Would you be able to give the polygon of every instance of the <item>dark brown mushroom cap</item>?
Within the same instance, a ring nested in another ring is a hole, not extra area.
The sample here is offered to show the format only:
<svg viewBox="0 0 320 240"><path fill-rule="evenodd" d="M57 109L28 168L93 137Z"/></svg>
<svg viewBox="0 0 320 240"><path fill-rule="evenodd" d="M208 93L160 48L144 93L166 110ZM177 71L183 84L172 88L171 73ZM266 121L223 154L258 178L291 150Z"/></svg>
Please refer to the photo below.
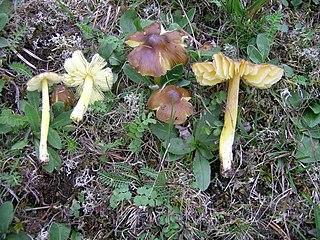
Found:
<svg viewBox="0 0 320 240"><path fill-rule="evenodd" d="M173 124L182 124L186 121L188 116L192 115L194 110L192 104L188 102L191 98L190 93L186 89L172 85L168 85L165 88L154 91L151 95L147 103L149 109L156 110L156 115L157 119L166 123L170 123L171 116L173 120Z"/></svg>
<svg viewBox="0 0 320 240"><path fill-rule="evenodd" d="M75 102L75 98L74 94L70 91L68 89L65 85L57 85L53 91L50 99L51 103L54 103L59 101L63 102L66 109L70 109L74 104Z"/></svg>
<svg viewBox="0 0 320 240"><path fill-rule="evenodd" d="M130 46L136 48L128 55L127 59L130 65L134 67L141 75L148 76L159 77L163 75L174 66L180 64L186 64L188 60L188 56L183 41L186 36L182 31L176 30L169 32L162 32L162 28L160 23L156 22L143 29L143 32L137 32L127 37L125 42Z"/></svg>

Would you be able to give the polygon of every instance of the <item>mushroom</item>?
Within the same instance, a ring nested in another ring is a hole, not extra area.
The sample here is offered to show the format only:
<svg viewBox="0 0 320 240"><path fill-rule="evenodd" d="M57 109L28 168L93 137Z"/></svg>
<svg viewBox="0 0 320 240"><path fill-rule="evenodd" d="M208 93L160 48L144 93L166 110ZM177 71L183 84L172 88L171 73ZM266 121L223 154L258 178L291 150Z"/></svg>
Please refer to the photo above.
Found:
<svg viewBox="0 0 320 240"><path fill-rule="evenodd" d="M80 122L83 118L84 115L87 110L88 106L96 101L105 99L103 92L111 89L113 81L113 76L112 72L110 68L104 68L107 64L105 60L98 54L94 55L91 62L89 64L84 57L81 51L77 50L72 54L72 58L66 59L64 66L67 72L64 79L65 84L70 87L77 87L77 94L80 98L74 109L71 114L70 118L76 122Z"/></svg>
<svg viewBox="0 0 320 240"><path fill-rule="evenodd" d="M218 83L229 80L228 94L224 119L224 125L221 134L219 144L219 152L221 164L221 174L225 177L230 177L232 174L232 158L233 160L232 148L234 140L235 130L237 120L238 100L240 78L245 82L243 83L262 89L268 88L281 79L284 70L272 64L253 64L245 60L234 61L220 53L213 55L213 62L207 62L195 63L192 65L192 69L200 85L212 86Z"/></svg>
<svg viewBox="0 0 320 240"><path fill-rule="evenodd" d="M156 115L157 119L163 122L169 123L173 120L173 124L183 124L187 119L187 117L193 114L193 108L192 104L188 102L191 98L190 93L186 89L172 85L167 86L162 88L154 91L151 95L147 102L148 108L152 110L156 110Z"/></svg>
<svg viewBox="0 0 320 240"><path fill-rule="evenodd" d="M50 100L52 102L50 103L63 102L65 109L70 109L73 105L75 102L75 98L74 94L70 91L68 89L65 85L61 84L61 85L56 86L52 92Z"/></svg>
<svg viewBox="0 0 320 240"><path fill-rule="evenodd" d="M144 28L142 32L137 32L127 37L125 42L131 47L136 48L130 52L127 58L129 64L135 68L141 75L154 77L156 82L159 81L160 76L165 75L167 71L176 65L181 64L186 64L188 60L187 51L183 42L186 36L181 30L165 31L160 23L155 22Z"/></svg>
<svg viewBox="0 0 320 240"><path fill-rule="evenodd" d="M34 90L42 91L42 110L41 123L40 140L39 155L39 159L40 163L45 164L49 163L49 157L47 147L47 140L49 128L50 120L50 112L49 93L48 86L57 83L61 82L64 77L56 73L50 72L44 72L28 80L27 85L27 90L30 91L36 91Z"/></svg>

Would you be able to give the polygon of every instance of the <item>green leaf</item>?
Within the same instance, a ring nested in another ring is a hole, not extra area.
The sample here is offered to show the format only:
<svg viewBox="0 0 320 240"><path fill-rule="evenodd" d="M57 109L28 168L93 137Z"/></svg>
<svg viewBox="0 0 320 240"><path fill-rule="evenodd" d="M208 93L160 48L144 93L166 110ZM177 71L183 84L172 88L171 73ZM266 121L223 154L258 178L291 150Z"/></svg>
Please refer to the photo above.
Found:
<svg viewBox="0 0 320 240"><path fill-rule="evenodd" d="M49 126L48 139L48 143L53 147L57 149L61 149L62 147L62 142L60 137L57 131L50 127Z"/></svg>
<svg viewBox="0 0 320 240"><path fill-rule="evenodd" d="M40 103L40 95L38 91L28 91L27 94L28 101L30 105L31 105L38 111Z"/></svg>
<svg viewBox="0 0 320 240"><path fill-rule="evenodd" d="M7 232L10 225L13 219L14 215L14 210L13 205L11 201L5 201L0 207L0 234L5 233Z"/></svg>
<svg viewBox="0 0 320 240"><path fill-rule="evenodd" d="M285 76L290 77L292 77L294 75L294 71L293 68L287 65L283 64L282 66L283 70L284 68Z"/></svg>
<svg viewBox="0 0 320 240"><path fill-rule="evenodd" d="M0 124L3 124L13 128L20 128L24 126L27 122L27 118L26 117L19 114L15 114L11 112L13 111L9 109L4 108L6 109L3 109L0 115Z"/></svg>
<svg viewBox="0 0 320 240"><path fill-rule="evenodd" d="M0 93L1 93L3 88L5 84L5 82L4 81L0 79Z"/></svg>
<svg viewBox="0 0 320 240"><path fill-rule="evenodd" d="M70 234L71 230L71 228L66 226L63 224L55 222L53 222L50 227L49 232L49 239L52 240L67 240Z"/></svg>
<svg viewBox="0 0 320 240"><path fill-rule="evenodd" d="M121 16L120 21L120 27L122 31L125 35L131 34L137 31L137 28L135 24L136 20L139 19L139 18L135 10L136 9L130 8Z"/></svg>
<svg viewBox="0 0 320 240"><path fill-rule="evenodd" d="M197 151L196 151L193 162L193 172L195 176L196 182L196 187L203 191L207 189L210 183L211 175L211 169L209 161L201 156L201 154Z"/></svg>
<svg viewBox="0 0 320 240"><path fill-rule="evenodd" d="M296 156L297 160L298 160L305 163L310 163L320 161L320 142L318 139L314 139L309 137L305 135L303 135L298 139Z"/></svg>
<svg viewBox="0 0 320 240"><path fill-rule="evenodd" d="M166 156L165 160L169 162L177 161L183 158L185 156L183 155L176 155L169 152L166 154ZM160 155L163 156L163 153Z"/></svg>
<svg viewBox="0 0 320 240"><path fill-rule="evenodd" d="M9 65L10 69L11 69L24 76L28 78L32 78L32 73L28 66L26 64L18 62L13 62L13 63Z"/></svg>
<svg viewBox="0 0 320 240"><path fill-rule="evenodd" d="M297 75L293 77L292 80L294 82L299 84L303 86L307 86L311 83L308 82L309 79L305 76L301 75Z"/></svg>
<svg viewBox="0 0 320 240"><path fill-rule="evenodd" d="M160 81L161 85L167 84L176 85L177 85L178 81L181 80L181 76L182 76L184 69L184 65L182 64L178 64L180 65L177 65L170 70L163 76L161 76L161 80Z"/></svg>
<svg viewBox="0 0 320 240"><path fill-rule="evenodd" d="M265 60L264 59L261 53L256 47L252 45L248 45L247 48L247 54L251 61L253 61L255 63L261 63Z"/></svg>
<svg viewBox="0 0 320 240"><path fill-rule="evenodd" d="M260 52L262 55L263 59L266 59L268 57L270 50L270 41L266 35L267 34L262 33L257 35L257 41L256 39L257 46L260 51Z"/></svg>
<svg viewBox="0 0 320 240"><path fill-rule="evenodd" d="M1 13L5 13L10 16L13 10L13 2L9 0L1 0L0 3L0 11Z"/></svg>
<svg viewBox="0 0 320 240"><path fill-rule="evenodd" d="M4 124L1 124L0 122L0 134L5 134L13 130L12 129L12 128Z"/></svg>
<svg viewBox="0 0 320 240"><path fill-rule="evenodd" d="M50 173L52 173L54 170L55 169L59 170L61 166L62 162L61 158L57 152L53 149L49 147L48 148L49 158L49 162L48 164L43 166L44 169Z"/></svg>
<svg viewBox="0 0 320 240"><path fill-rule="evenodd" d="M320 104L316 102L312 102L314 103L311 103L309 107L310 107L315 114L319 114L320 112Z"/></svg>
<svg viewBox="0 0 320 240"><path fill-rule="evenodd" d="M309 98L309 94L305 91L297 92L295 92L290 95L292 96L287 97L286 100L287 104L293 109L297 109L303 105L304 99L308 99Z"/></svg>
<svg viewBox="0 0 320 240"><path fill-rule="evenodd" d="M16 150L23 149L24 147L28 145L29 141L30 140L26 139L21 141L20 141L14 144L11 148L11 150Z"/></svg>
<svg viewBox="0 0 320 240"><path fill-rule="evenodd" d="M195 151L195 147L193 143L193 138L191 137L187 139L175 138L170 139L170 144L168 144L168 141L163 142L163 145L165 148L169 147L168 152L177 155L184 155L193 151L194 149Z"/></svg>
<svg viewBox="0 0 320 240"><path fill-rule="evenodd" d="M114 50L117 49L119 41L119 39L113 36L107 36L99 40L100 46L99 45L98 53L105 59L109 59Z"/></svg>
<svg viewBox="0 0 320 240"><path fill-rule="evenodd" d="M185 15L179 23L179 25L181 28L185 28L188 24L190 21L191 23L195 15L196 11L196 10L197 9L193 8L191 9L187 12L186 17Z"/></svg>
<svg viewBox="0 0 320 240"><path fill-rule="evenodd" d="M6 238L6 240L31 240L32 238L27 235L27 234L23 232L18 232L20 233L10 233Z"/></svg>
<svg viewBox="0 0 320 240"><path fill-rule="evenodd" d="M0 13L0 32L9 21L8 15L4 13Z"/></svg>
<svg viewBox="0 0 320 240"><path fill-rule="evenodd" d="M169 124L164 123L160 122L155 123L157 124L152 124L150 127L150 128L152 132L159 140L164 140L162 141L173 138L177 138L178 136L178 132L176 128L172 128L171 130Z"/></svg>
<svg viewBox="0 0 320 240"><path fill-rule="evenodd" d="M9 46L9 43L7 39L3 37L0 37L0 48L3 48Z"/></svg>
<svg viewBox="0 0 320 240"><path fill-rule="evenodd" d="M52 114L54 118L55 118L61 114L65 112L65 106L63 102L59 101L52 104Z"/></svg>
<svg viewBox="0 0 320 240"><path fill-rule="evenodd" d="M76 231L72 230L71 239L72 240L83 240L83 235L80 233Z"/></svg>
<svg viewBox="0 0 320 240"><path fill-rule="evenodd" d="M197 150L201 156L202 157L209 160L210 158L211 160L214 156L212 152L209 147L201 142L200 141L202 140L198 140L197 145Z"/></svg>
<svg viewBox="0 0 320 240"><path fill-rule="evenodd" d="M137 206L147 206L149 202L149 200L147 196L135 196L133 200L134 204Z"/></svg>
<svg viewBox="0 0 320 240"><path fill-rule="evenodd" d="M67 112L63 112L58 115L58 116L54 118L51 124L51 128L56 129L58 129L70 124L72 123L70 122L72 122L70 118L71 110Z"/></svg>
<svg viewBox="0 0 320 240"><path fill-rule="evenodd" d="M211 113L207 112L202 115L199 120L195 125L194 135L197 142L198 141L199 141L207 146L212 146L219 138L219 136L215 135L214 134L212 130L216 131L220 131L221 127L222 126L217 127L217 123L220 123L219 120L221 112L220 108L216 109L216 110L211 112ZM209 136L207 133L209 132ZM203 130L208 130L208 132L207 131Z"/></svg>
<svg viewBox="0 0 320 240"><path fill-rule="evenodd" d="M315 203L311 200L310 196L306 195L308 194L302 193L302 196L308 201L310 205L312 205L314 209L314 213L316 229L316 236L317 238L315 239L320 239L320 207Z"/></svg>
<svg viewBox="0 0 320 240"><path fill-rule="evenodd" d="M143 76L139 73L132 67L128 64L125 64L123 68L123 70L125 74L129 79L135 83L144 85L148 86L153 85L153 81L152 83L148 78Z"/></svg>
<svg viewBox="0 0 320 240"><path fill-rule="evenodd" d="M320 114L315 114L312 110L311 108L307 108L304 112L303 114L303 118L306 124L311 128L312 128L318 125L319 123L320 125Z"/></svg>
<svg viewBox="0 0 320 240"><path fill-rule="evenodd" d="M28 103L26 103L24 110L26 116L29 124L33 131L36 132L40 131L40 117L39 113L35 108L35 107Z"/></svg>
<svg viewBox="0 0 320 240"><path fill-rule="evenodd" d="M302 2L302 0L292 0L290 1L291 3L294 7L298 7Z"/></svg>
<svg viewBox="0 0 320 240"><path fill-rule="evenodd" d="M286 0L280 0L285 7L288 7L289 5L288 1Z"/></svg>

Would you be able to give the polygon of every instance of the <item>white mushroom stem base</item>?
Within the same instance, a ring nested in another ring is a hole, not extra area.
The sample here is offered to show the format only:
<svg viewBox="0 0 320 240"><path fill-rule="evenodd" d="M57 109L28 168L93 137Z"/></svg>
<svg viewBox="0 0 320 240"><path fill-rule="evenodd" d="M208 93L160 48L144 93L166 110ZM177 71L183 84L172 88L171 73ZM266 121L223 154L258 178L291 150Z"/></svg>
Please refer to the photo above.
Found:
<svg viewBox="0 0 320 240"><path fill-rule="evenodd" d="M44 78L41 82L42 92L42 106L41 127L40 143L39 152L39 159L40 163L45 164L49 163L49 157L47 147L47 141L49 128L50 120L50 105L49 100L48 83L47 79Z"/></svg>
<svg viewBox="0 0 320 240"><path fill-rule="evenodd" d="M234 140L236 123L237 123L238 99L239 92L240 76L237 72L235 75L229 82L227 98L227 102L225 111L224 120L224 125L221 134L219 144L219 152L221 164L221 172L222 176L226 177L230 177L232 174L232 163L233 157L232 148Z"/></svg>
<svg viewBox="0 0 320 240"><path fill-rule="evenodd" d="M80 122L82 120L85 113L87 111L91 96L93 89L93 78L90 76L86 76L83 87L82 93L78 102L71 114L70 118L74 121L76 122Z"/></svg>

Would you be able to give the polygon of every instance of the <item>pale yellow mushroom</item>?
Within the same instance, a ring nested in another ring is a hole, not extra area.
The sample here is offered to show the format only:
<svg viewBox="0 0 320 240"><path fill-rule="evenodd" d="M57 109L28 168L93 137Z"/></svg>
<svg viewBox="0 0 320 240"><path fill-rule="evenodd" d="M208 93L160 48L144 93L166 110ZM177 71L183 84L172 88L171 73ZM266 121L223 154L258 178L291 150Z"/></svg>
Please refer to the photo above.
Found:
<svg viewBox="0 0 320 240"><path fill-rule="evenodd" d="M235 130L237 121L238 101L240 79L242 79L246 84L263 89L271 87L275 83L280 80L283 74L283 69L271 64L253 64L245 60L234 61L220 53L213 55L213 62L207 62L195 63L192 65L192 69L200 85L212 86L218 83L229 80L229 84L227 96L227 100L224 118L224 125L220 136L219 147L219 152L221 164L221 174L225 177L230 177L232 174L232 165L233 157L232 148L234 140Z"/></svg>
<svg viewBox="0 0 320 240"><path fill-rule="evenodd" d="M69 87L77 87L77 94L80 98L74 109L71 114L70 118L76 122L80 122L87 110L89 105L99 100L103 100L104 96L103 92L111 89L113 82L113 76L112 72L110 68L106 68L107 63L99 54L95 54L89 64L79 49L73 53L72 58L66 59L64 66L67 72L64 79L64 83Z"/></svg>
<svg viewBox="0 0 320 240"><path fill-rule="evenodd" d="M36 91L34 90L42 91L42 105L41 128L40 138L39 155L39 159L40 163L45 164L49 163L49 157L47 147L47 140L49 128L50 120L50 111L49 94L48 85L53 85L51 84L59 83L63 80L63 76L56 73L50 72L46 72L38 75L30 79L27 83L27 90L30 91Z"/></svg>

